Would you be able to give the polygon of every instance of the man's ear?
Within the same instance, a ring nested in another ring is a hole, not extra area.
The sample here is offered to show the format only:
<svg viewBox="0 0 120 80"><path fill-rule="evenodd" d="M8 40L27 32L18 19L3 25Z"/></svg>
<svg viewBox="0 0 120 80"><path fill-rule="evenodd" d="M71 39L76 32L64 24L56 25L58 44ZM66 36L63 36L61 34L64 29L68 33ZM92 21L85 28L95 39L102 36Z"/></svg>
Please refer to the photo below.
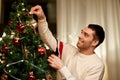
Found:
<svg viewBox="0 0 120 80"><path fill-rule="evenodd" d="M96 39L92 42L92 46L95 47L98 45L99 41L100 40Z"/></svg>

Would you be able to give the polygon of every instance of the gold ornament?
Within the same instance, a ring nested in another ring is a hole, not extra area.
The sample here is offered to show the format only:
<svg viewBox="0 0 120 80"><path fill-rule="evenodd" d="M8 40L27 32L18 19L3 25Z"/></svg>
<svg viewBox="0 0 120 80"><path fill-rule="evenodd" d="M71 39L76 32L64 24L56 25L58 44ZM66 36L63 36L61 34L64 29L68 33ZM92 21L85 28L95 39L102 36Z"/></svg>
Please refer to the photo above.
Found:
<svg viewBox="0 0 120 80"><path fill-rule="evenodd" d="M52 80L52 76L49 74L46 76L46 80Z"/></svg>
<svg viewBox="0 0 120 80"><path fill-rule="evenodd" d="M28 56L29 52L25 46L24 52L26 59Z"/></svg>
<svg viewBox="0 0 120 80"><path fill-rule="evenodd" d="M34 31L35 35L36 34L36 30L37 24L36 20L32 19L30 22L30 26Z"/></svg>
<svg viewBox="0 0 120 80"><path fill-rule="evenodd" d="M8 80L8 76L4 73L3 75L2 73L1 80Z"/></svg>

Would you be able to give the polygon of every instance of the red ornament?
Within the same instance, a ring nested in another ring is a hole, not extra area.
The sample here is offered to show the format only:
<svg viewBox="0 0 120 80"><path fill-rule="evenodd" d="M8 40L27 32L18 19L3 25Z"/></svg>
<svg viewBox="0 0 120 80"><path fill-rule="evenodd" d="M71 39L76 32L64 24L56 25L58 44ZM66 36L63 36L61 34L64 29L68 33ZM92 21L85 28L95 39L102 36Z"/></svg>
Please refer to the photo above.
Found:
<svg viewBox="0 0 120 80"><path fill-rule="evenodd" d="M10 27L13 22L12 20L11 20L12 19L8 20L8 24Z"/></svg>
<svg viewBox="0 0 120 80"><path fill-rule="evenodd" d="M41 55L46 54L46 49L42 47L38 47L38 53Z"/></svg>
<svg viewBox="0 0 120 80"><path fill-rule="evenodd" d="M35 80L35 74L34 76L33 72L30 72L27 80Z"/></svg>
<svg viewBox="0 0 120 80"><path fill-rule="evenodd" d="M14 38L13 40L13 44L16 46L20 46L20 39L18 38Z"/></svg>
<svg viewBox="0 0 120 80"><path fill-rule="evenodd" d="M16 27L17 32L21 34L21 32L22 34L25 28L26 28L24 24L20 23L19 23Z"/></svg>
<svg viewBox="0 0 120 80"><path fill-rule="evenodd" d="M9 52L9 47L6 45L5 44L2 48L2 52L5 53Z"/></svg>

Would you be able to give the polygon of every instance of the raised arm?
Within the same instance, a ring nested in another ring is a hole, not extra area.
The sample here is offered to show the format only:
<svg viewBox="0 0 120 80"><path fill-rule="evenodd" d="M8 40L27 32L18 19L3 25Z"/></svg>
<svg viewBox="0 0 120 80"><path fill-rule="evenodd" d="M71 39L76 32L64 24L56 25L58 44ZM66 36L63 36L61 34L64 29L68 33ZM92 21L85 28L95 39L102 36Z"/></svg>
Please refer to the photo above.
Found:
<svg viewBox="0 0 120 80"><path fill-rule="evenodd" d="M57 41L52 34L48 27L48 24L46 20L46 17L43 11L41 6L37 5L37 6L31 8L30 13L30 14L34 14L37 15L38 19L38 28L42 41L49 46L49 48L53 50L54 51L56 51L56 49L58 45L57 46ZM75 80L74 76L73 76L64 64L62 60L58 57L54 55L52 55L48 57L48 62L49 62L51 67L55 68L57 70L64 76L66 80ZM59 45L59 42L58 43Z"/></svg>
<svg viewBox="0 0 120 80"><path fill-rule="evenodd" d="M57 46L57 42L53 35L52 34L48 27L48 24L46 20L46 17L43 11L41 6L37 5L37 6L32 7L30 11L30 14L35 14L38 18L38 28L41 38L44 43L48 45L51 50L56 51Z"/></svg>

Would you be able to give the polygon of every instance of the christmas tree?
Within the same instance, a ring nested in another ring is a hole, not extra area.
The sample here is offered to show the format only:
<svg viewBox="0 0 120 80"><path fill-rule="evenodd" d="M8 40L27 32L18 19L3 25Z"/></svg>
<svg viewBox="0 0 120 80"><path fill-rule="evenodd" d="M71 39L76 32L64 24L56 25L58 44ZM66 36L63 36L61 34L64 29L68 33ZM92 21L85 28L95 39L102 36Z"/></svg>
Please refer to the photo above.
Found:
<svg viewBox="0 0 120 80"><path fill-rule="evenodd" d="M3 34L0 40L0 70L4 72L3 73L1 77L2 80L6 80L10 78L18 80L43 80L41 79L47 80L45 79L49 80L54 79L54 69L52 69L47 61L48 54L45 46L43 42L41 41L40 36L37 31L36 26L37 28L37 23L35 19L34 20L34 15L29 15L29 11L31 7L32 6L28 5L26 6L25 2L22 0L18 0L12 4L12 8L10 12L9 17L8 23L6 28L4 29Z"/></svg>

